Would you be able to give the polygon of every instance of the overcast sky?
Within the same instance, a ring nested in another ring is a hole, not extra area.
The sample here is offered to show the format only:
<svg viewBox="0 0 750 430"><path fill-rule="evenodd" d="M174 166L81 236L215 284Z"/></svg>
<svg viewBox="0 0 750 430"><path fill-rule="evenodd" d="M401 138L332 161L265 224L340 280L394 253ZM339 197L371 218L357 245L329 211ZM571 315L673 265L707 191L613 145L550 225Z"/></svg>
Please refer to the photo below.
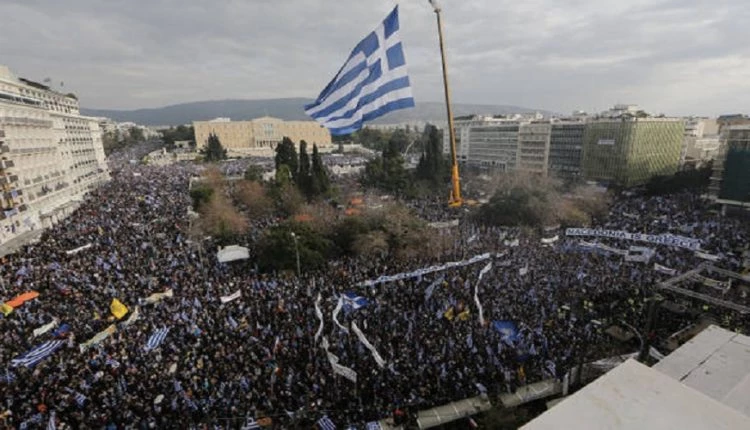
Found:
<svg viewBox="0 0 750 430"><path fill-rule="evenodd" d="M78 94L83 107L135 109L202 100L237 98L315 97L339 69L356 43L376 26L396 3L400 3L402 35L416 101L441 101L442 91L435 18L426 0L163 0L0 0L0 61L21 76L39 80L49 77ZM455 102L516 105L567 113L573 110L600 111L615 103L635 103L651 113L712 115L750 111L750 5L744 0L442 0L452 86Z"/></svg>

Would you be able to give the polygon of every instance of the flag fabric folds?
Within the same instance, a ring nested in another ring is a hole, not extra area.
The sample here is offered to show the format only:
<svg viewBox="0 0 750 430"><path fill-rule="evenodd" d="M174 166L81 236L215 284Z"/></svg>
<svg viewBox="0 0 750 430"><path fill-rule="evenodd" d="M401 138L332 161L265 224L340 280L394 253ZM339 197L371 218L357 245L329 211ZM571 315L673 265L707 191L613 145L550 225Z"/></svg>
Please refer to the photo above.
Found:
<svg viewBox="0 0 750 430"><path fill-rule="evenodd" d="M19 366L32 367L53 354L58 349L64 345L65 341L56 340L46 342L38 346L26 353L11 361L11 366Z"/></svg>
<svg viewBox="0 0 750 430"><path fill-rule="evenodd" d="M27 301L33 300L39 296L39 293L35 291L31 291L19 295L8 301L4 304L12 308L17 308Z"/></svg>
<svg viewBox="0 0 750 430"><path fill-rule="evenodd" d="M326 416L321 417L317 422L318 427L322 430L335 430L336 428L335 424Z"/></svg>
<svg viewBox="0 0 750 430"><path fill-rule="evenodd" d="M155 331L148 340L145 348L148 352L158 347L163 342L167 335L170 329L168 328L163 328Z"/></svg>
<svg viewBox="0 0 750 430"><path fill-rule="evenodd" d="M253 430L260 429L260 425L256 422L254 418L250 417L247 417L245 422L241 428L241 430Z"/></svg>
<svg viewBox="0 0 750 430"><path fill-rule="evenodd" d="M377 28L365 37L352 51L349 57L334 78L323 90L314 102L305 106L305 111L308 115L328 129L332 135L345 135L361 129L364 123L396 110L415 107L402 44L400 38L398 5Z"/></svg>
<svg viewBox="0 0 750 430"><path fill-rule="evenodd" d="M127 307L121 302L116 298L111 301L110 310L111 312L118 320L123 318L129 311Z"/></svg>
<svg viewBox="0 0 750 430"><path fill-rule="evenodd" d="M501 340L511 342L515 340L518 336L518 329L515 322L507 320L501 320L497 321L493 321L492 324L493 328L501 335Z"/></svg>
<svg viewBox="0 0 750 430"><path fill-rule="evenodd" d="M359 296L355 293L351 292L347 292L342 295L344 305L349 307L354 310L357 310L368 305L369 304L368 299L362 296Z"/></svg>
<svg viewBox="0 0 750 430"><path fill-rule="evenodd" d="M139 317L139 308L137 305L134 310L130 315L127 320L125 320L122 324L123 327L127 327L134 323Z"/></svg>
<svg viewBox="0 0 750 430"><path fill-rule="evenodd" d="M332 318L335 324L344 332L348 334L349 330L339 322L338 318L338 314L339 314L343 306L344 302L344 296L340 296L332 315Z"/></svg>

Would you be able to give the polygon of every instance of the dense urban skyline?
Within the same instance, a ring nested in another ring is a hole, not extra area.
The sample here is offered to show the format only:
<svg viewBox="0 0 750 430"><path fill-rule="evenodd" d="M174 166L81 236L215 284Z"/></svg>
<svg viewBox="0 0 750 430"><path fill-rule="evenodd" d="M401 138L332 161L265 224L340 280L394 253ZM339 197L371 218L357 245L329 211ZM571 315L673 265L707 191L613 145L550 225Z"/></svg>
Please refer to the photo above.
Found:
<svg viewBox="0 0 750 430"><path fill-rule="evenodd" d="M65 81L64 90L77 93L86 107L127 109L159 106L199 100L233 98L315 97L340 66L354 44L376 25L397 2L343 4L331 0L227 2L218 3L201 0L114 3L77 0L62 3L9 0L0 5L0 14L14 18L0 27L0 40L13 41L0 46L0 59L21 75L38 81L50 76L55 85ZM519 2L478 0L470 2L443 1L450 66L455 102L517 105L566 113L575 109L598 111L618 102L637 103L652 113L712 115L744 111L743 96L750 87L750 59L741 22L749 13L741 0L703 1L636 1L617 3L578 0L563 5L549 0ZM442 96L434 15L426 1L402 1L401 6L402 33L417 101L439 101Z"/></svg>

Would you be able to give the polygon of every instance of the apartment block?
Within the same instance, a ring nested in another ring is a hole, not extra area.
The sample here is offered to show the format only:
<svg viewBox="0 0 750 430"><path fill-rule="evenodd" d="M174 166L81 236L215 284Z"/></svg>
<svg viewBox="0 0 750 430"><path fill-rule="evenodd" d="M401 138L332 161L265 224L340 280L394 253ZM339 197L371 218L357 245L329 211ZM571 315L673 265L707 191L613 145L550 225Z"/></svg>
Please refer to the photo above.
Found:
<svg viewBox="0 0 750 430"><path fill-rule="evenodd" d="M72 213L82 200L84 195L109 179L98 120L80 115L78 100L73 94L64 94L53 90L45 85L15 76L4 66L0 66L0 183L2 190L2 209L0 213L0 244L28 231L48 227Z"/></svg>

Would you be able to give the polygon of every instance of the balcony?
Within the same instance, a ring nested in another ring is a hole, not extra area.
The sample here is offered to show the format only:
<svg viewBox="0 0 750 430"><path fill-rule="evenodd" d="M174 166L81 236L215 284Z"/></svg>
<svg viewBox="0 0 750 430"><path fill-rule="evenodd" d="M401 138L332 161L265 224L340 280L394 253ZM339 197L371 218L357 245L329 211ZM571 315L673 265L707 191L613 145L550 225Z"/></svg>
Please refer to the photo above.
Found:
<svg viewBox="0 0 750 430"><path fill-rule="evenodd" d="M10 152L10 148L5 144L1 144L3 145L0 145L0 154L4 154Z"/></svg>
<svg viewBox="0 0 750 430"><path fill-rule="evenodd" d="M14 162L11 160L6 160L2 159L4 160L0 160L0 169L6 169L14 167Z"/></svg>
<svg viewBox="0 0 750 430"><path fill-rule="evenodd" d="M23 196L23 190L11 190L13 191L3 193L3 197L7 200L9 200L17 198Z"/></svg>

